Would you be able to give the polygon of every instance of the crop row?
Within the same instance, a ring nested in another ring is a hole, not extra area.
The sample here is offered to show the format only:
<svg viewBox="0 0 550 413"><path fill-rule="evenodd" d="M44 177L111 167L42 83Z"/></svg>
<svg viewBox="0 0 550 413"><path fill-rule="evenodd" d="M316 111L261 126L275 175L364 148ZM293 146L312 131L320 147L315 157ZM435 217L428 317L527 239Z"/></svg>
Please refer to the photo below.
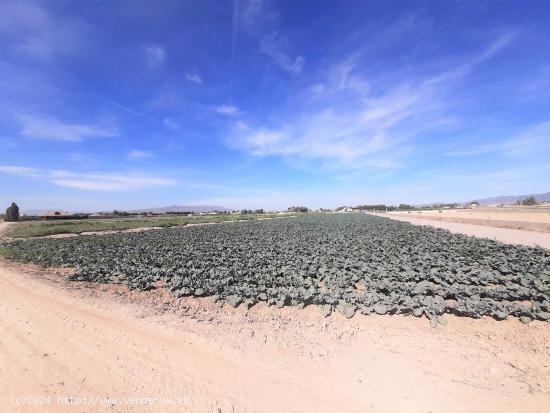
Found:
<svg viewBox="0 0 550 413"><path fill-rule="evenodd" d="M73 279L107 283L123 283L132 288L151 289L160 281L176 296L210 296L236 306L241 304L251 306L261 300L276 306L317 304L328 314L337 308L348 318L358 311L362 313L426 315L433 319L444 312L477 318L485 314L501 320L514 315L527 321L531 319L550 320L550 251L542 248L516 246L450 233L445 230L411 224L363 214L325 214L286 219L232 223L186 228L166 229L143 232L67 238L15 241L7 245L15 259L45 266L76 267Z"/></svg>

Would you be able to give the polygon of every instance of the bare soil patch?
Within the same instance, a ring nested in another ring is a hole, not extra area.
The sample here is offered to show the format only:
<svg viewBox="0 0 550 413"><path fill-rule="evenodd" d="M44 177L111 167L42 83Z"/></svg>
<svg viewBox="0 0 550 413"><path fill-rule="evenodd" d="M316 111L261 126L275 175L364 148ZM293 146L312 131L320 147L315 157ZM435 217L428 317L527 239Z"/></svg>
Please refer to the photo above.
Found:
<svg viewBox="0 0 550 413"><path fill-rule="evenodd" d="M474 224L461 222L459 219L434 219L431 217L408 214L381 213L377 215L408 222L417 225L426 225L446 229L452 232L483 238L488 238L505 243L530 246L540 246L544 248L550 249L550 232L541 232L530 230L523 230L499 226L504 221L485 221L481 220Z"/></svg>
<svg viewBox="0 0 550 413"><path fill-rule="evenodd" d="M447 210L435 210L413 211L409 213L397 212L390 212L388 216L398 215L446 222L453 222L502 228L517 229L528 231L543 232L550 233L550 208L534 207L530 208L526 207L486 208Z"/></svg>
<svg viewBox="0 0 550 413"><path fill-rule="evenodd" d="M162 289L145 292L131 291L124 287L65 281L70 270L53 271L1 261L0 266L0 362L0 402L5 411L22 412L127 412L219 412L382 412L409 411L544 412L550 403L550 324L536 321L524 326L516 318L500 322L487 318L477 320L445 316L446 325L431 329L428 320L402 316L357 316L347 321L339 313L323 319L317 307L273 309L259 304L249 309L220 307L207 298L175 298ZM52 405L16 405L17 398L34 395L51 396ZM58 403L66 396L95 399L95 406ZM122 403L130 397L157 400L148 406Z"/></svg>

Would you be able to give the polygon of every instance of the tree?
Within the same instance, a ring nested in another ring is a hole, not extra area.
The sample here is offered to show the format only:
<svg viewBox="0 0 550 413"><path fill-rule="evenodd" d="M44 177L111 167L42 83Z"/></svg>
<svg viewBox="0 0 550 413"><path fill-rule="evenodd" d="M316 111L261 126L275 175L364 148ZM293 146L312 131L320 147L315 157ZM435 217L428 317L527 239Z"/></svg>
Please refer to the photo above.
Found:
<svg viewBox="0 0 550 413"><path fill-rule="evenodd" d="M309 211L310 210L306 207L302 206L293 206L288 208L288 212L300 212L304 213Z"/></svg>
<svg viewBox="0 0 550 413"><path fill-rule="evenodd" d="M522 205L530 206L538 204L533 196L529 196L531 197L528 197L522 201Z"/></svg>
<svg viewBox="0 0 550 413"><path fill-rule="evenodd" d="M6 213L6 221L14 222L19 220L19 208L16 203L12 202L11 206L7 208Z"/></svg>
<svg viewBox="0 0 550 413"><path fill-rule="evenodd" d="M382 211L387 209L390 210L394 208L391 206L387 206L384 204L374 204L372 205L359 205L355 208L357 208L361 210L382 210Z"/></svg>

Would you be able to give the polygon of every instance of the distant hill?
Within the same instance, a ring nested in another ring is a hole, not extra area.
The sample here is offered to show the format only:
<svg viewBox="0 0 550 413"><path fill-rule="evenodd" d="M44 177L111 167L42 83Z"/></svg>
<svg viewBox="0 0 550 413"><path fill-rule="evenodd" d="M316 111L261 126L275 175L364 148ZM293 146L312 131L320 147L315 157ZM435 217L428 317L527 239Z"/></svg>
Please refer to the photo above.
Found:
<svg viewBox="0 0 550 413"><path fill-rule="evenodd" d="M496 204L513 204L520 200L523 200L528 197L533 196L537 203L550 202L550 192L545 192L547 193L535 194L519 195L501 196L479 199L474 200L481 205Z"/></svg>
<svg viewBox="0 0 550 413"><path fill-rule="evenodd" d="M190 206L182 205L171 205L171 206L152 208L148 208L136 210L129 211L129 212L140 213L151 212L156 213L179 212L196 212L194 213L203 212L212 212L217 211L221 212L230 211L230 210L222 206L204 205L194 205Z"/></svg>

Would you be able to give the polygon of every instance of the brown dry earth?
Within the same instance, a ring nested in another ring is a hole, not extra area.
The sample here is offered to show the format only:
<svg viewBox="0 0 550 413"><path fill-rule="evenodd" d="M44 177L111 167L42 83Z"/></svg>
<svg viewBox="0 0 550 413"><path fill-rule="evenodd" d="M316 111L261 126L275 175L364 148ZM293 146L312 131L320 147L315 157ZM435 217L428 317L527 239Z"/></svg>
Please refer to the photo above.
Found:
<svg viewBox="0 0 550 413"><path fill-rule="evenodd" d="M484 226L550 233L550 208L546 207L510 207L502 208L492 207L490 208L484 208L449 210L435 210L413 211L406 213L393 211L388 213L389 217L396 216L402 216L413 217L416 219L427 219L445 222L456 222L460 223Z"/></svg>
<svg viewBox="0 0 550 413"><path fill-rule="evenodd" d="M489 220L508 221L542 223L550 224L550 207L506 207L502 208L496 207L482 207L470 209L452 209L411 211L411 215L416 215L434 217L442 216L446 217L465 218ZM400 212L389 212L391 214Z"/></svg>
<svg viewBox="0 0 550 413"><path fill-rule="evenodd" d="M536 321L524 326L516 318L498 322L488 318L477 320L445 316L447 324L433 329L425 318L397 316L357 316L347 321L339 313L323 319L315 307L274 309L260 305L249 309L220 307L208 299L175 299L162 288L149 292L128 291L124 287L65 281L65 273L0 261L0 412L355 412L547 412L550 405L550 324Z"/></svg>
<svg viewBox="0 0 550 413"><path fill-rule="evenodd" d="M447 325L431 329L427 320L400 316L356 316L348 321L337 313L326 319L321 317L317 308L275 310L261 305L246 309L220 308L208 299L174 299L162 289L151 292L130 292L121 287L65 281L61 274L2 261L0 270L0 411L13 412L378 412L545 412L550 404L550 324L539 322L524 325L515 319L499 322L487 318L476 320L446 316Z"/></svg>
<svg viewBox="0 0 550 413"><path fill-rule="evenodd" d="M506 243L519 245L538 246L545 248L550 249L550 232L540 232L528 230L512 229L505 226L511 221L492 221L490 226L458 222L450 222L433 219L431 217L423 216L422 217L408 214L380 213L376 215L411 223L415 225L426 225L446 229L451 232L483 238L487 238Z"/></svg>

